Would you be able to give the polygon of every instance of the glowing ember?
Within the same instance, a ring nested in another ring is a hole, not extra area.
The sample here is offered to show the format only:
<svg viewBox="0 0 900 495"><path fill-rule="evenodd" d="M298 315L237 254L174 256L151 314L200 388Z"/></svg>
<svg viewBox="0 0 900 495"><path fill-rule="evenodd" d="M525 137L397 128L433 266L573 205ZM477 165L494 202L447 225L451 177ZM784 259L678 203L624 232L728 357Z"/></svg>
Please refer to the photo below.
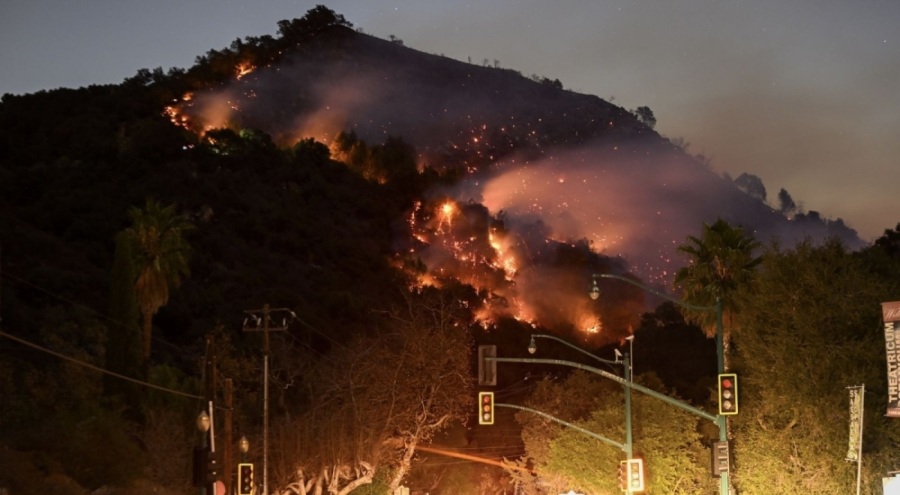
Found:
<svg viewBox="0 0 900 495"><path fill-rule="evenodd" d="M623 254L635 244L648 245L638 233L652 232L655 239L671 239L672 216L657 207L655 218L647 225L638 208L623 208L640 189L605 172L628 148L613 153L609 144L585 157L565 150L597 137L576 129L575 136L558 130L556 117L502 108L487 109L484 101L415 109L414 119L402 111L390 112L391 119L379 119L371 110L382 101L402 102L401 84L379 85L364 77L336 78L333 84L305 86L297 81L314 81L322 68L316 65L259 66L243 62L234 67L235 79L231 84L181 98L166 109L166 116L174 123L202 135L205 130L224 128L263 128L286 147L309 137L331 145L332 159L348 160L335 150L334 136L351 129L364 139L375 141L380 136L400 136L416 145L418 170L429 168L463 178L462 187L415 203L405 219L406 234L396 252L404 261L396 261L418 284L440 286L451 281L472 286L483 300L476 310L478 321L488 327L501 318L512 318L533 325L566 327L608 341L617 337L602 333L621 331L619 321L607 319L605 328L585 294L583 276L600 251L607 259ZM594 128L606 133L604 123L615 124L603 113L585 112ZM359 172L368 179L383 183L387 178L363 169ZM650 175L637 165L630 167L642 182ZM287 104L282 96L288 94L296 96ZM667 274L669 261L667 257L661 269Z"/></svg>
<svg viewBox="0 0 900 495"><path fill-rule="evenodd" d="M253 65L247 62L239 64L236 68L236 78L239 80L246 75L252 72L256 69Z"/></svg>

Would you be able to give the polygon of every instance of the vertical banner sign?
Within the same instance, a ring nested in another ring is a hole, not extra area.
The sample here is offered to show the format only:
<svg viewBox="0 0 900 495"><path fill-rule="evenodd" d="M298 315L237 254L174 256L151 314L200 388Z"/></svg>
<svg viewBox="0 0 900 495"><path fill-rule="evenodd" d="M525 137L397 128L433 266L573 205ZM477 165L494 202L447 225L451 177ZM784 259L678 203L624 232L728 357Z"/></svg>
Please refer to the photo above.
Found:
<svg viewBox="0 0 900 495"><path fill-rule="evenodd" d="M861 392L861 387L849 387L849 411L850 415L848 452L845 460L853 462L859 462L859 453L861 448L862 434L863 396Z"/></svg>
<svg viewBox="0 0 900 495"><path fill-rule="evenodd" d="M888 397L886 417L900 417L900 350L897 339L900 333L900 301L882 303L885 339L886 343Z"/></svg>

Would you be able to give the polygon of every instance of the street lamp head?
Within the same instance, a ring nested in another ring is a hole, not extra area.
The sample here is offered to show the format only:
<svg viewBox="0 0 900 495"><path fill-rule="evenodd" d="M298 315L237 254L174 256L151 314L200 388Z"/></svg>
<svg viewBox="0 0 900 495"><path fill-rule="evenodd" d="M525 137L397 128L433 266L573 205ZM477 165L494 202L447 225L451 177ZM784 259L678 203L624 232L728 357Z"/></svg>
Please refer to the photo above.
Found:
<svg viewBox="0 0 900 495"><path fill-rule="evenodd" d="M596 300L599 298L600 294L600 290L597 283L596 278L593 281L589 294L592 300Z"/></svg>
<svg viewBox="0 0 900 495"><path fill-rule="evenodd" d="M527 349L530 355L531 354L535 354L537 350L536 342L535 341L534 336L532 336L529 344Z"/></svg>
<svg viewBox="0 0 900 495"><path fill-rule="evenodd" d="M239 448L242 453L247 453L249 450L249 442L246 436L242 436L239 442Z"/></svg>
<svg viewBox="0 0 900 495"><path fill-rule="evenodd" d="M206 411L201 411L197 418L196 423L198 430L205 433L210 429L210 418Z"/></svg>

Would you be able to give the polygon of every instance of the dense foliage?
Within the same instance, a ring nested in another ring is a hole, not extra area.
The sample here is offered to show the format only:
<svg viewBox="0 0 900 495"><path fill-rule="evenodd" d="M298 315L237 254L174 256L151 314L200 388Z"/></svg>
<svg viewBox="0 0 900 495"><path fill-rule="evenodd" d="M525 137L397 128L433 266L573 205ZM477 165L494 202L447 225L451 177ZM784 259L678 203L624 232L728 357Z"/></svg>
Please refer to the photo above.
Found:
<svg viewBox="0 0 900 495"><path fill-rule="evenodd" d="M742 493L846 493L855 482L856 464L844 461L848 448L849 424L847 387L866 384L863 455L864 493L881 493L881 477L895 469L893 454L900 440L900 425L884 416L887 395L886 370L880 303L898 299L897 265L878 247L854 254L836 242L818 246L805 243L789 249L775 245L768 248L755 287L739 295L743 306L737 317L740 322L732 336L735 348L733 369L741 375L741 413L732 421L737 471L734 482Z"/></svg>
<svg viewBox="0 0 900 495"><path fill-rule="evenodd" d="M703 444L697 417L680 409L660 403L658 399L636 393L632 397L632 412L635 456L644 459L647 470L648 493L686 494L712 491L713 484L705 468L707 452ZM617 493L619 489L615 474L623 454L620 450L576 430L563 427L523 411L516 416L524 425L523 436L528 454L535 462L535 469L545 477L556 480L555 492L563 492L572 487L586 493ZM540 383L529 401L529 406L553 415L613 441L621 442L625 439L623 387L582 372L577 372L559 383L547 380ZM655 390L677 397L650 374L637 381ZM541 493L536 486L531 486L528 493ZM580 397L578 401L568 400L573 397Z"/></svg>

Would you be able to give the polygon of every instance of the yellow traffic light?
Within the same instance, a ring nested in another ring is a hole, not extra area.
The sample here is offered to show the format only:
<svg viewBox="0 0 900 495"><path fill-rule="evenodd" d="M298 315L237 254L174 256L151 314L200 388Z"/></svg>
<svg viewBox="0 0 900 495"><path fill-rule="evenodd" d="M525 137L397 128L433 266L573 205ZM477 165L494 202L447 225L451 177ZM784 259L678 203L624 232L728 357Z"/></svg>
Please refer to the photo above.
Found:
<svg viewBox="0 0 900 495"><path fill-rule="evenodd" d="M254 465L250 463L240 463L238 466L238 495L252 495L254 483L253 477L254 473Z"/></svg>
<svg viewBox="0 0 900 495"><path fill-rule="evenodd" d="M629 493L642 492L645 490L645 486L643 464L643 460L638 458L639 459L631 459L627 460L627 490Z"/></svg>

